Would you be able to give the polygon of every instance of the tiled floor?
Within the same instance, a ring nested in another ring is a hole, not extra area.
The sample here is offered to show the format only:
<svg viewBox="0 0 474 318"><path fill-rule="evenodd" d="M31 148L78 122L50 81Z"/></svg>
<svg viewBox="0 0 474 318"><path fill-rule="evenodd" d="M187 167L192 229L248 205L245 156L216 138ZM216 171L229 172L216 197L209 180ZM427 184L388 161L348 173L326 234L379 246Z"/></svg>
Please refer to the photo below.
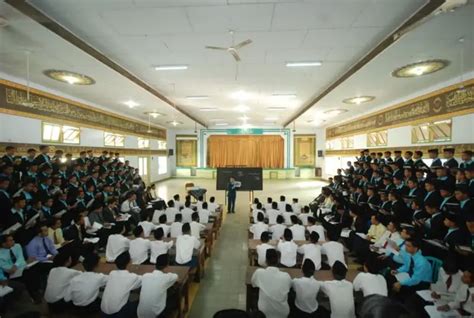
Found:
<svg viewBox="0 0 474 318"><path fill-rule="evenodd" d="M217 310L230 308L245 309L246 299L245 275L248 261L247 254L248 205L249 201L248 193L241 193L237 194L236 210L235 214L226 215L220 236L214 247L212 256L207 265L205 277L201 281L190 310L189 317L194 318L212 317ZM268 195L276 199L282 194L287 196L287 201L295 197L300 199L301 204L306 204L318 195L324 183L319 181L279 180L264 180L264 191L255 191L255 196L265 201ZM157 184L158 195L168 198L175 193L183 193L185 183L189 180L183 179L172 179ZM197 185L208 189L207 198L214 195L219 203L224 203L224 191L215 192L215 180L191 180Z"/></svg>

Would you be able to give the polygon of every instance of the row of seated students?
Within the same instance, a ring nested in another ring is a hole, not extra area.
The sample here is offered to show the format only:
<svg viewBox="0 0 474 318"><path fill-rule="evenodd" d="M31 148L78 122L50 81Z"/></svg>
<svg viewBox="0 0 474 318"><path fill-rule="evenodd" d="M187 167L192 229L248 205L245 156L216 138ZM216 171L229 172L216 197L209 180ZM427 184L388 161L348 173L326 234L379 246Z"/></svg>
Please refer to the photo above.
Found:
<svg viewBox="0 0 474 318"><path fill-rule="evenodd" d="M275 205L270 197L266 206L257 201L252 208L254 222L249 229L253 238L262 240L257 247L258 264L263 267L267 266L268 275L275 278L270 285L279 287L262 286L263 282L252 281L253 285L260 288L259 310L268 312L267 316L287 317L289 308L297 313L296 317L303 317L301 310L309 317L318 317L322 314L316 311L314 292L316 288L303 290L293 287L297 298L301 297L313 303L311 308L296 302L287 307L287 289L277 283L275 277L286 276L273 267L298 267L298 254L302 255L304 265L310 259L316 270L331 267L334 272L334 264L347 264L343 250L348 251L354 262L364 264L358 270L369 273L358 274L353 282L354 290L364 289L373 290L378 286L386 286L386 292L376 292L380 296L386 297L386 301L376 300L378 304L388 311L395 305L417 317L472 316L474 312L474 214L471 188L474 176L470 151L464 151L461 166L450 164L450 168L436 166L416 172L418 178L397 179L383 161L369 161L363 152L356 165L368 169L373 166L372 176L362 169L346 169L343 175L336 175L332 183L307 207L293 209L291 204L287 204L284 197ZM331 317L353 317L353 310L338 312L341 302L330 297ZM451 184L447 181L460 171L468 178L464 181ZM366 310L369 293L364 293L359 312ZM266 257L269 250L276 251L276 260L269 264ZM413 165L404 167L406 176L413 172ZM377 183L377 173L384 176L384 183ZM409 187L408 196L398 192L404 187ZM328 242L335 243L330 249L324 247ZM279 241L275 244L268 243L270 238ZM309 239L299 244L293 241ZM341 255L338 260L331 252ZM279 300L280 308L272 302ZM363 285L358 277L365 277ZM453 289L452 280L458 281ZM451 148L446 153L454 153ZM398 165L393 165L396 171Z"/></svg>
<svg viewBox="0 0 474 318"><path fill-rule="evenodd" d="M26 289L34 303L41 303L44 297L53 310L63 307L47 295L52 291L63 292L61 288L47 288L68 283L61 275L50 275L51 270L70 261L72 266L91 255L105 252L107 260L115 261L120 254L127 253L133 263L155 263L160 256L167 255L171 248L175 249L174 263L178 265L194 266L197 262L192 250L200 246L199 233L205 225L198 223L200 218L207 223L217 207L213 197L210 202L198 201L197 205L191 205L189 196L182 204L178 194L167 204L156 196L153 185L146 188L136 169L130 166L128 160L123 163L118 159L121 154L104 151L101 156L95 157L92 151L83 151L77 159L73 161L71 155L56 151L54 158L49 156L49 146L40 146L38 156L35 149L30 149L25 157L17 157L15 147L6 147L6 153L0 160L0 240L0 280L7 291L1 299L4 306L17 297L18 292ZM103 314L127 317L121 304L102 308ZM127 244L121 253L115 253L117 236ZM169 235L176 240L173 247L172 242L164 241ZM146 239L150 236L156 238L152 243ZM129 240L132 232L136 239ZM143 313L142 317L151 316Z"/></svg>

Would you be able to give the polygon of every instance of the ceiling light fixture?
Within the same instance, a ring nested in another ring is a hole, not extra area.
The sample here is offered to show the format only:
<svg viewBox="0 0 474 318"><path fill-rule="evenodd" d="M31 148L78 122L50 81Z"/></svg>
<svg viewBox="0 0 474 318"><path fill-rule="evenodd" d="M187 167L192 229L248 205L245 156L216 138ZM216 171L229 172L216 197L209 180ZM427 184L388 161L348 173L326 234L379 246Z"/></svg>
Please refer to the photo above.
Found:
<svg viewBox="0 0 474 318"><path fill-rule="evenodd" d="M323 113L327 116L325 117L331 117L336 116L343 113L347 112L349 110L343 109L333 109L331 110L326 111Z"/></svg>
<svg viewBox="0 0 474 318"><path fill-rule="evenodd" d="M430 60L422 61L406 65L399 68L393 71L392 74L393 77L402 78L407 78L420 76L430 74L438 71L448 66L450 62L448 60L436 59Z"/></svg>
<svg viewBox="0 0 474 318"><path fill-rule="evenodd" d="M369 102L374 100L376 98L373 96L359 96L357 97L353 97L344 99L343 102L343 103L348 104L355 104L359 105L360 104Z"/></svg>
<svg viewBox="0 0 474 318"><path fill-rule="evenodd" d="M187 96L186 99L191 100L204 100L209 99L209 96L203 95L198 95L194 96Z"/></svg>
<svg viewBox="0 0 474 318"><path fill-rule="evenodd" d="M178 70L187 70L188 68L188 66L186 65L162 65L160 66L156 66L153 68L157 71Z"/></svg>
<svg viewBox="0 0 474 318"><path fill-rule="evenodd" d="M246 105L240 104L242 105L238 105L235 109L236 111L241 112L243 113L248 111L250 108Z"/></svg>
<svg viewBox="0 0 474 318"><path fill-rule="evenodd" d="M156 119L157 118L161 116L165 116L164 115L160 113L155 111L150 111L152 112L144 112L144 114L148 115Z"/></svg>
<svg viewBox="0 0 474 318"><path fill-rule="evenodd" d="M43 74L53 79L58 81L67 83L71 85L91 85L95 84L95 80L92 78L83 74L73 72L64 70L58 70L51 69L43 71Z"/></svg>
<svg viewBox="0 0 474 318"><path fill-rule="evenodd" d="M238 119L243 120L241 121L246 121L250 118L248 117L244 115L244 116L239 117Z"/></svg>
<svg viewBox="0 0 474 318"><path fill-rule="evenodd" d="M286 67L310 67L321 66L322 64L322 62L318 61L307 61L305 62L288 62L286 63Z"/></svg>
<svg viewBox="0 0 474 318"><path fill-rule="evenodd" d="M169 121L166 123L170 124L174 126L181 125L184 123L179 121L174 120L173 121Z"/></svg>
<svg viewBox="0 0 474 318"><path fill-rule="evenodd" d="M236 99L242 101L248 100L250 98L250 94L249 93L242 90L240 90L230 94L231 98Z"/></svg>
<svg viewBox="0 0 474 318"><path fill-rule="evenodd" d="M139 103L136 102L132 100L129 100L124 102L122 103L126 105L130 108L133 108L139 106Z"/></svg>
<svg viewBox="0 0 474 318"><path fill-rule="evenodd" d="M217 108L213 107L206 107L198 109L202 112L210 112L217 111Z"/></svg>

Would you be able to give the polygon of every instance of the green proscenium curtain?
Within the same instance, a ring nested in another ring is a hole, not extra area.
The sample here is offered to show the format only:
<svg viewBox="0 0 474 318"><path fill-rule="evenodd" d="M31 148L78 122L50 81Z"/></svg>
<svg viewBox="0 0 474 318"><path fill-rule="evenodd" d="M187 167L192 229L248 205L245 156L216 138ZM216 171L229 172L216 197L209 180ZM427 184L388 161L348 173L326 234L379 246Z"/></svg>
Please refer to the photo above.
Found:
<svg viewBox="0 0 474 318"><path fill-rule="evenodd" d="M240 135L236 136L222 135L213 135L208 138L208 165L213 168L234 166L247 167L280 168L284 168L284 141L283 137L275 135Z"/></svg>

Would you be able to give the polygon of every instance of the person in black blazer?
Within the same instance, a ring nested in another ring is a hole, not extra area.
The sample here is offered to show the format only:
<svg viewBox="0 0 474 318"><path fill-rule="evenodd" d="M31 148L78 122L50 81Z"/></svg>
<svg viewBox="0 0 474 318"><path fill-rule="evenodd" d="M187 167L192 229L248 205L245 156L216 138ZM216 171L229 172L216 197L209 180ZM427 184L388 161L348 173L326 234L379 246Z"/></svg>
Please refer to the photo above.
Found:
<svg viewBox="0 0 474 318"><path fill-rule="evenodd" d="M440 208L439 206L440 211L444 212L445 213L449 211L455 212L459 212L460 207L459 206L459 201L455 198L454 193L454 187L452 187L447 184L443 184L439 189L441 197Z"/></svg>
<svg viewBox="0 0 474 318"><path fill-rule="evenodd" d="M461 184L463 185L457 185L455 189L455 197L459 202L460 215L464 217L466 217L469 213L473 213L474 209L474 199L469 198L469 189L467 185Z"/></svg>
<svg viewBox="0 0 474 318"><path fill-rule="evenodd" d="M423 158L423 152L419 150L414 152L414 157L413 155L414 161L414 167L417 169L421 169L427 171L429 170L429 167L424 163Z"/></svg>
<svg viewBox="0 0 474 318"><path fill-rule="evenodd" d="M436 185L438 189L442 184L446 184L449 186L454 188L456 184L456 180L454 176L450 174L448 169L444 167L440 167L436 169Z"/></svg>
<svg viewBox="0 0 474 318"><path fill-rule="evenodd" d="M426 238L431 239L443 240L446 235L448 230L444 223L445 215L439 210L437 205L430 202L425 205L425 210L429 217L424 223L421 222L417 225L421 226L420 230L424 231Z"/></svg>
<svg viewBox="0 0 474 318"><path fill-rule="evenodd" d="M11 195L8 191L8 189L10 185L10 181L8 177L4 176L0 176L0 227L4 228L7 224L10 211L12 207L11 200Z"/></svg>
<svg viewBox="0 0 474 318"><path fill-rule="evenodd" d="M438 157L439 153L438 149L434 148L435 149L429 149L428 152L430 159L432 159L432 164L431 162L430 168L436 168L442 166L442 162L440 158Z"/></svg>
<svg viewBox="0 0 474 318"><path fill-rule="evenodd" d="M404 223L411 224L412 218L412 212L411 210L402 199L400 194L395 190L391 190L389 194L389 200L392 202L391 213L399 223Z"/></svg>
<svg viewBox="0 0 474 318"><path fill-rule="evenodd" d="M439 193L436 188L436 181L432 179L427 179L425 182L425 187L426 193L423 199L424 204L429 203L427 202L435 204L439 207L441 201L441 197Z"/></svg>
<svg viewBox="0 0 474 318"><path fill-rule="evenodd" d="M443 164L443 166L450 169L457 168L458 168L459 164L457 160L454 157L455 149L453 148L447 148L443 149L444 158L447 159Z"/></svg>
<svg viewBox="0 0 474 318"><path fill-rule="evenodd" d="M443 240L447 246L452 247L459 245L466 245L470 243L468 238L467 233L464 227L465 226L464 222L458 214L450 212L445 214L444 225L448 228L447 233L444 237Z"/></svg>
<svg viewBox="0 0 474 318"><path fill-rule="evenodd" d="M411 151L406 151L404 155L405 161L404 159L403 166L406 166L413 167L414 163L413 158L412 160L413 154L413 152Z"/></svg>
<svg viewBox="0 0 474 318"><path fill-rule="evenodd" d="M34 163L41 167L42 164L46 164L52 167L51 159L48 154L50 149L49 150L49 146L43 145L39 147L39 149L41 153L35 158Z"/></svg>
<svg viewBox="0 0 474 318"><path fill-rule="evenodd" d="M409 179L407 183L408 191L406 195L422 200L426 194L424 190L425 189L420 188L418 182L419 181L415 178L413 177Z"/></svg>
<svg viewBox="0 0 474 318"><path fill-rule="evenodd" d="M398 177L402 179L403 181L403 170L402 172L401 167L404 165L401 165L395 161L391 163L390 162L390 166L393 172L392 173L391 177Z"/></svg>
<svg viewBox="0 0 474 318"><path fill-rule="evenodd" d="M402 196L403 196L407 195L409 191L408 187L403 184L403 177L395 176L393 178L394 188L395 186L394 190L395 190Z"/></svg>
<svg viewBox="0 0 474 318"><path fill-rule="evenodd" d="M7 146L5 149L6 154L0 159L7 165L12 166L13 166L15 161L15 156L16 148L12 146Z"/></svg>

